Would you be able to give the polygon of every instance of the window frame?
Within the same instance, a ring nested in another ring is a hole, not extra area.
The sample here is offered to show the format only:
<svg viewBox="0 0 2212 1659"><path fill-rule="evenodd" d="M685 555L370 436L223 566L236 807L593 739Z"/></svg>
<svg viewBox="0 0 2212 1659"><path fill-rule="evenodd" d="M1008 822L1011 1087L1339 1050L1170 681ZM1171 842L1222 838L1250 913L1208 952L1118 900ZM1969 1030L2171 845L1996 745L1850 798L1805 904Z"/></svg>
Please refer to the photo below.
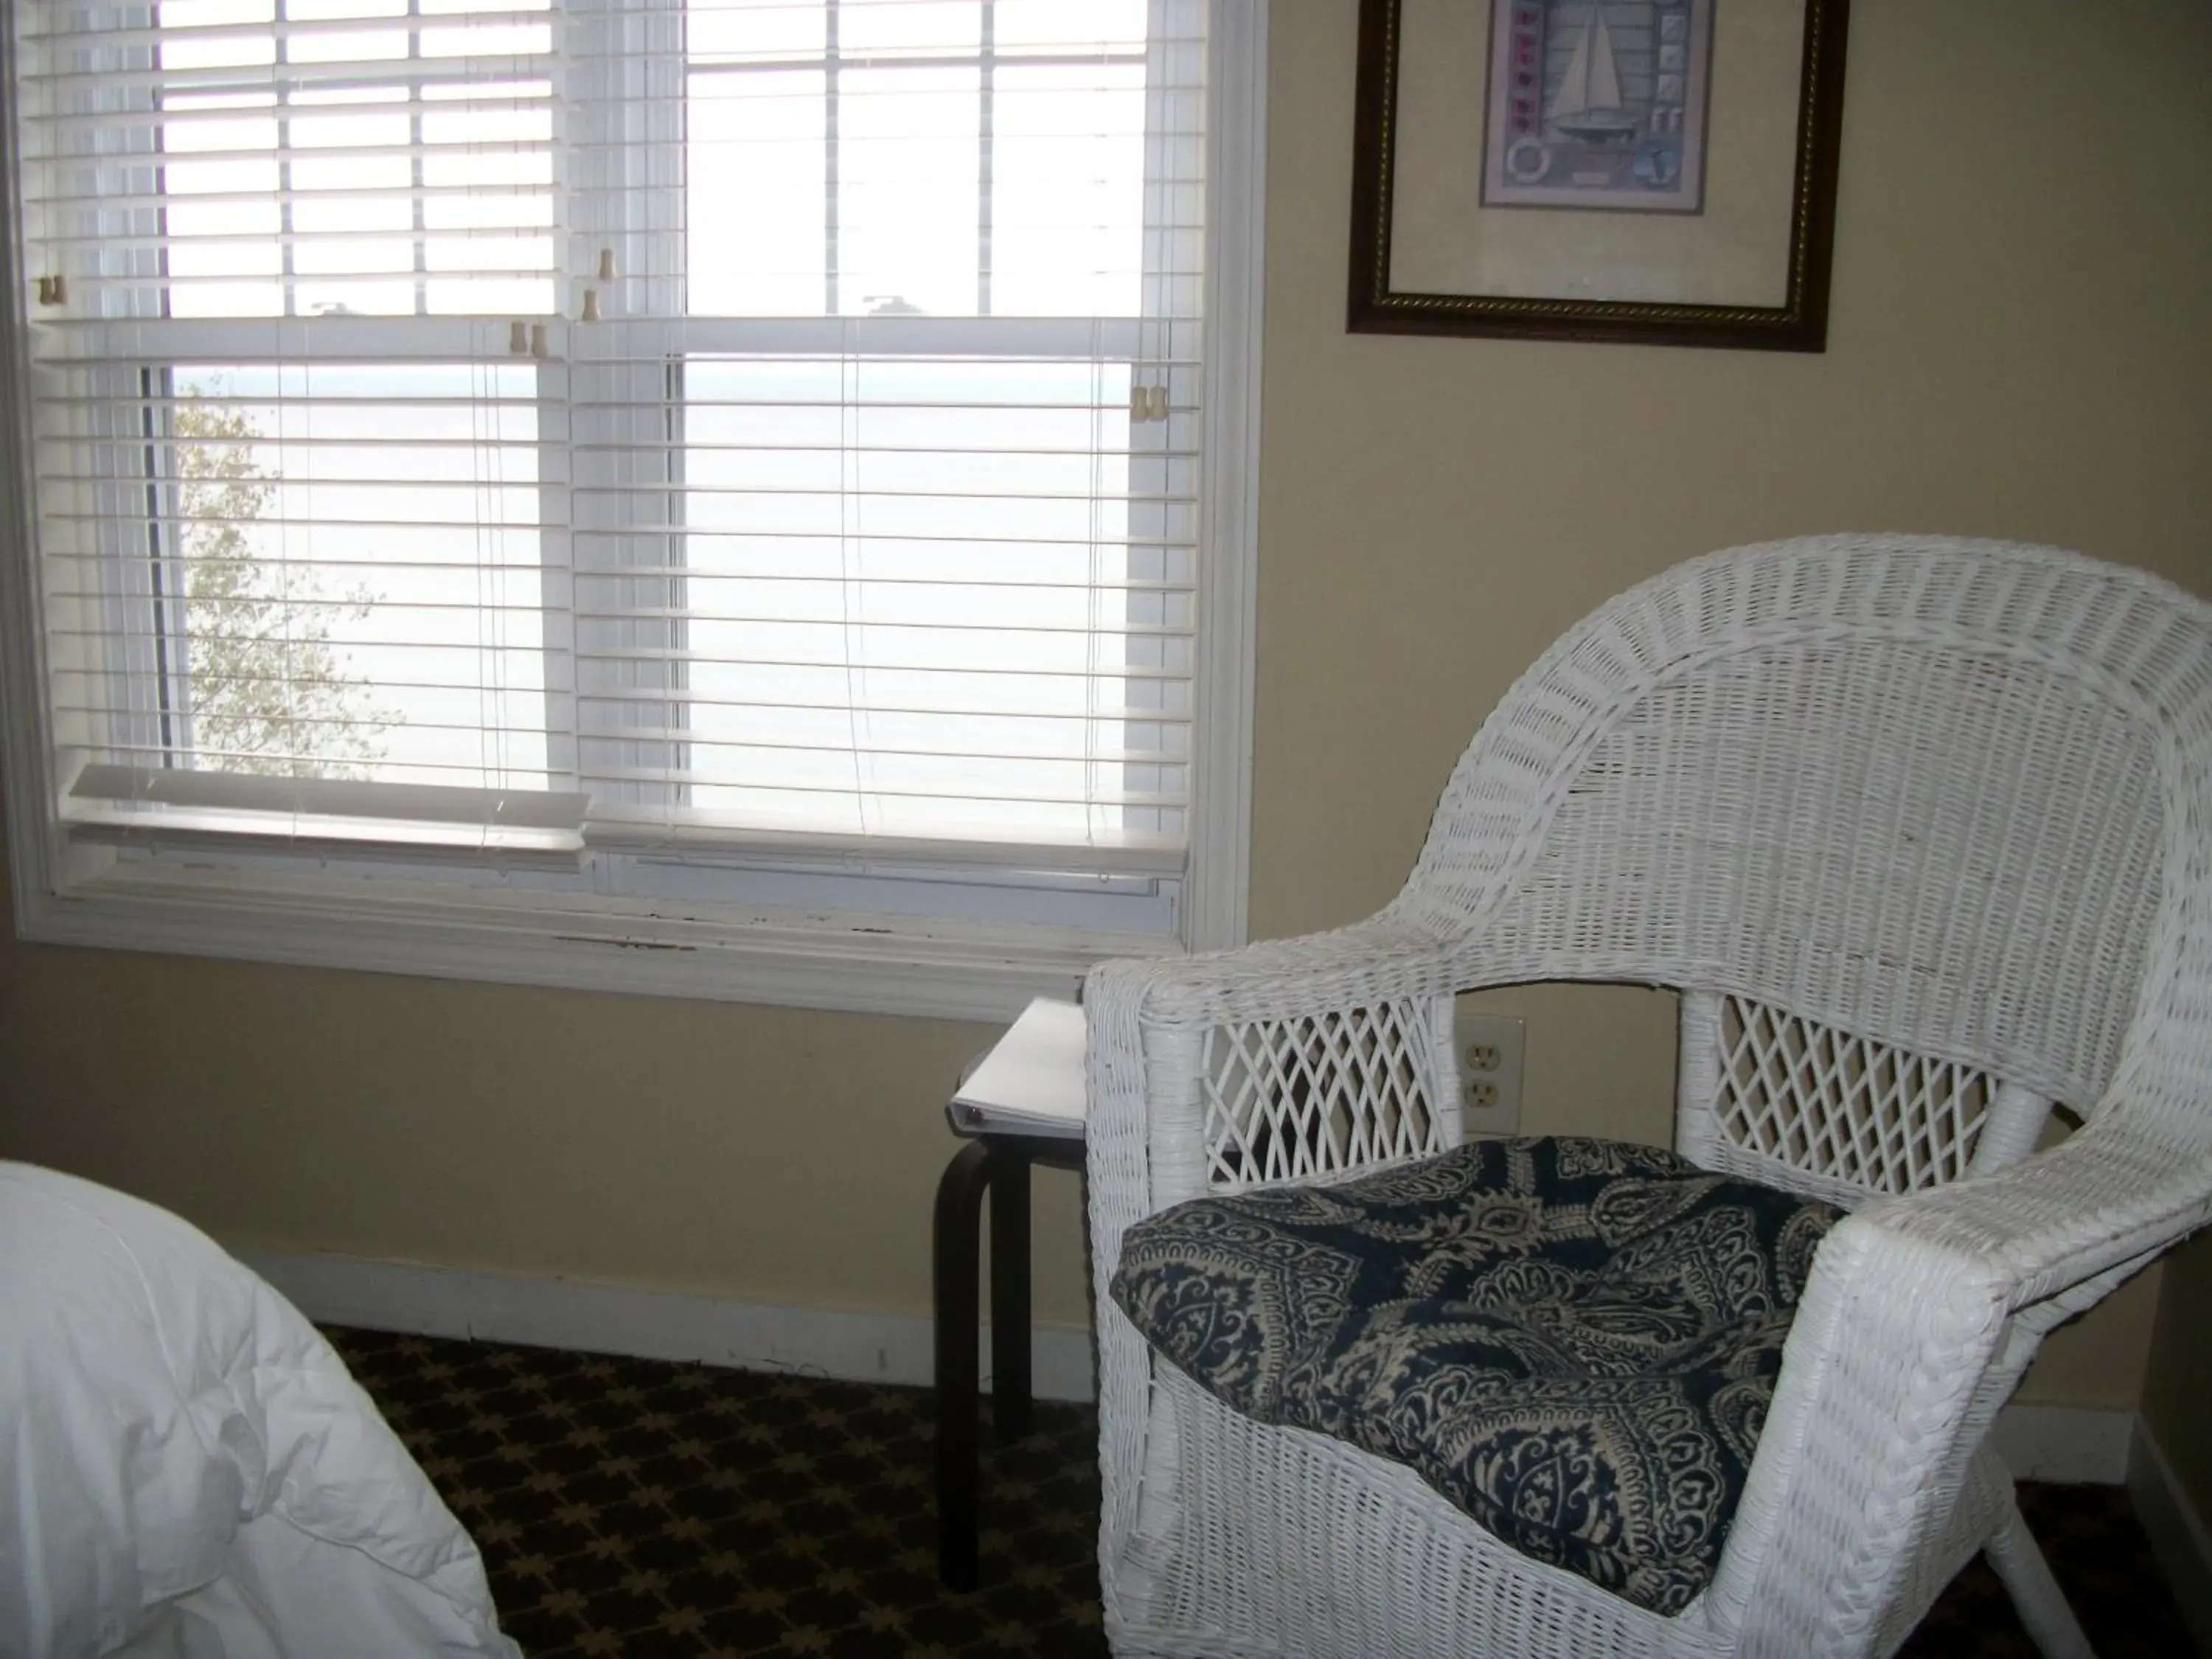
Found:
<svg viewBox="0 0 2212 1659"><path fill-rule="evenodd" d="M0 423L9 476L0 531L0 684L6 698L0 740L17 933L24 940L509 982L942 1018L1005 1018L1035 994L1067 994L1096 959L1231 947L1247 935L1262 276L1267 0L1213 0L1209 36L1204 375L1194 721L1187 844L1172 933L1109 926L1112 894L1161 890L1158 863L1076 848L1013 866L981 842L936 848L760 839L653 854L672 878L658 895L625 896L557 884L526 848L488 857L480 849L397 861L346 848L299 842L235 866L179 856L132 860L67 830L55 810L58 787L46 707L42 584L33 562L30 376L21 325L29 295L12 127L0 135L9 201L0 216L0 260L18 295L0 320ZM0 77L14 84L17 8L0 37ZM930 913L931 891L964 895L965 921ZM1023 891L1063 895L1038 921ZM880 896L901 892L915 902L886 908Z"/></svg>

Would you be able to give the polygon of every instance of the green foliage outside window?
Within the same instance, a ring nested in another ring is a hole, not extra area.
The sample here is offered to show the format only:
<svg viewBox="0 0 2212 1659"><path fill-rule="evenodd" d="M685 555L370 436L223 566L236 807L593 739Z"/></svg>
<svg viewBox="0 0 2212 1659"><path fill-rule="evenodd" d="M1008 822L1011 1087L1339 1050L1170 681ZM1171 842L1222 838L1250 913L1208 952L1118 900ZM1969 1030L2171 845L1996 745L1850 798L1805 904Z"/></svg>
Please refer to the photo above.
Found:
<svg viewBox="0 0 2212 1659"><path fill-rule="evenodd" d="M365 618L375 596L365 584L333 594L315 568L271 553L256 528L275 498L282 479L258 462L255 447L264 438L245 410L215 401L199 387L186 386L173 415L185 590L185 667L195 765L208 769L304 777L367 779L383 754L382 733L400 717L374 706L367 680L348 672L331 639L334 623Z"/></svg>

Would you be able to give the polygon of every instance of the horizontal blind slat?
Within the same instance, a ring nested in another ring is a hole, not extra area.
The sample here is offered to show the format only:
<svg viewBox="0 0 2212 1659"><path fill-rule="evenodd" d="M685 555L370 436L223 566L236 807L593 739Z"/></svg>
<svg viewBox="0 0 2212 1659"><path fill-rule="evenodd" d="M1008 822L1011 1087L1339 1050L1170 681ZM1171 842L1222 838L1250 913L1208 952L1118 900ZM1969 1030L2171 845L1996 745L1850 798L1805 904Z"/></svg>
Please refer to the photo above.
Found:
<svg viewBox="0 0 2212 1659"><path fill-rule="evenodd" d="M889 740L870 744L868 751L874 756L991 761L1034 761L1060 763L1139 763L1154 766L1187 764L1188 753L1166 747L1107 750L1087 744L1006 746L963 745L951 742L931 744ZM696 750L754 750L836 755L848 752L845 747L764 733L740 738L703 734L690 727L628 727L586 740L594 743L669 743ZM530 728L416 722L422 730L465 732L486 735L524 735ZM164 768L156 775L187 780L196 776L251 775ZM88 789L81 783L72 790L76 794L107 793L102 789ZM317 726L373 724L361 721L318 722ZM1085 716L1061 716L1062 723L1084 723ZM368 816L356 809L348 815ZM111 798L138 799L133 795Z"/></svg>
<svg viewBox="0 0 2212 1659"><path fill-rule="evenodd" d="M27 30L20 37L27 47L79 50L115 46L149 47L232 40L289 40L332 35L348 38L371 29L386 31L439 27L544 26L552 13L550 6L504 9L494 6L459 12L435 13L422 18L398 15L246 21L149 27L86 26L79 28ZM52 78L51 71L21 76L26 85Z"/></svg>
<svg viewBox="0 0 2212 1659"><path fill-rule="evenodd" d="M571 570L573 580L605 585L652 579L680 579L690 584L740 584L761 582L822 588L854 586L894 590L1000 590L1038 594L1099 592L1187 595L1194 591L1192 583L1135 579L1048 581L977 577L946 578L872 574L859 578L807 572L746 574L702 571L693 566L626 566L608 570ZM326 571L378 572L395 568L388 561L320 559L291 562L295 569L308 574ZM403 568L413 574L482 571L482 562L410 561ZM95 602L106 597L104 589L48 587L48 599ZM385 608L447 610L452 605L433 600L375 600ZM208 558L198 562L203 568L229 563L242 568L258 568L255 561ZM105 563L112 556L58 556L54 562ZM604 618L617 617L617 607L586 605L588 614ZM569 607L544 604L516 608L562 614ZM297 603L310 606L321 602L305 599Z"/></svg>
<svg viewBox="0 0 2212 1659"><path fill-rule="evenodd" d="M1183 806L1188 801L1180 793L1115 789L1076 791L1044 788L1007 789L971 793L953 790L872 781L867 793L894 799L968 803L981 805L1000 803L1073 806L1095 805L1130 805L1162 808ZM699 788L728 787L790 794L824 793L821 783L796 780L746 780L738 784L714 775L633 768L588 770L580 775L587 785L675 783Z"/></svg>

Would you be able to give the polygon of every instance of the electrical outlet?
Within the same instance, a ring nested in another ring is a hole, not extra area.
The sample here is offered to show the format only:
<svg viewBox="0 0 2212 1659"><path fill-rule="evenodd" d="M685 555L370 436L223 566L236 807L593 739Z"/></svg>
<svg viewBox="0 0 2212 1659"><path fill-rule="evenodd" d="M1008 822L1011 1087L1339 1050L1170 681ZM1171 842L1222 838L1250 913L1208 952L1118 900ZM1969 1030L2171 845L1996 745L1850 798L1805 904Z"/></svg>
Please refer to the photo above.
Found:
<svg viewBox="0 0 2212 1659"><path fill-rule="evenodd" d="M1479 1012L1462 1003L1455 1011L1454 1034L1462 1121L1468 1135L1512 1135L1519 1132L1525 1053L1525 1020L1520 1017Z"/></svg>

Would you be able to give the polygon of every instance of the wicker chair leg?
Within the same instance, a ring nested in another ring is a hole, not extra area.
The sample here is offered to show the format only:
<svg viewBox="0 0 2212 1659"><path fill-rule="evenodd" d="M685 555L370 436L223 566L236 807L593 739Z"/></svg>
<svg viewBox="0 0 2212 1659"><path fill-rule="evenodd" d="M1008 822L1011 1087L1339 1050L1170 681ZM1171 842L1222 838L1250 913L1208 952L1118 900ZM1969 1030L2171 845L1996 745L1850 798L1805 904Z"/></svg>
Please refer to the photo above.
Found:
<svg viewBox="0 0 2212 1659"><path fill-rule="evenodd" d="M2094 1659L2094 1652L2040 1549L2014 1504L2010 1504L2009 1513L1984 1547L1989 1559L2009 1594L2022 1623L2045 1659Z"/></svg>

